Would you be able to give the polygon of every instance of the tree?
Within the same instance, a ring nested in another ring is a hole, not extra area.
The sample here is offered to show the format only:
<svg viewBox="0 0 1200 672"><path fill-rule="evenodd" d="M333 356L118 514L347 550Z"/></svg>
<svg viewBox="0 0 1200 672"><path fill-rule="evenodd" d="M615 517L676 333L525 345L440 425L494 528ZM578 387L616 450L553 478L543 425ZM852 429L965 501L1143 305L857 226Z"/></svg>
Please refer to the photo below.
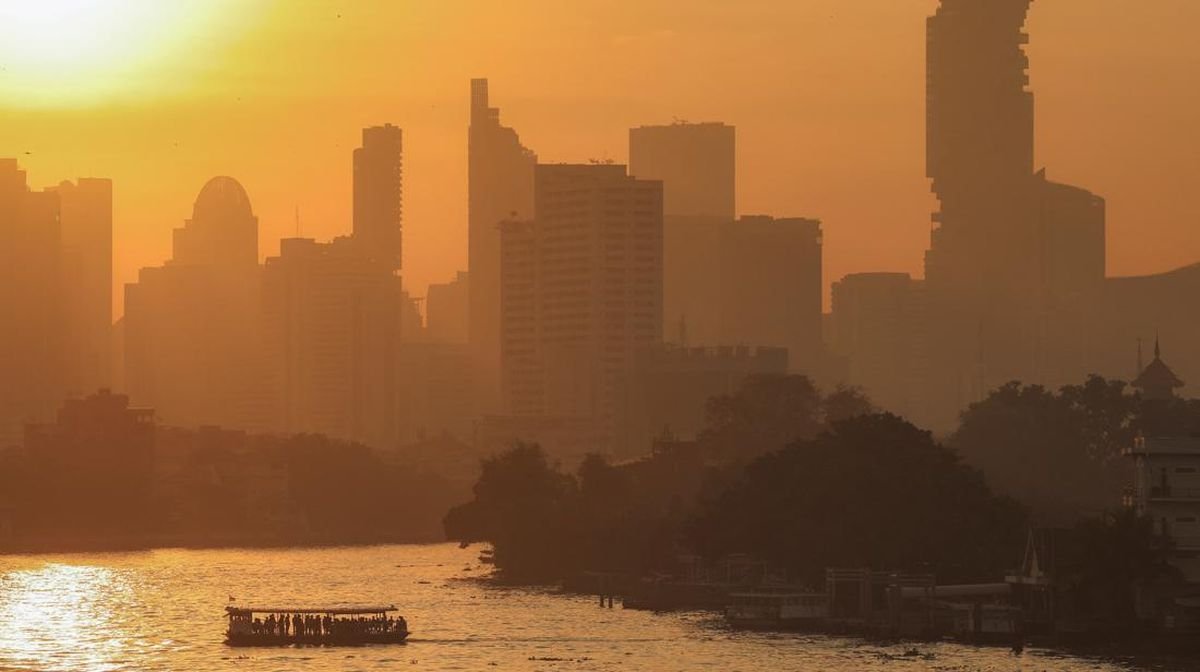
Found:
<svg viewBox="0 0 1200 672"><path fill-rule="evenodd" d="M823 427L823 404L821 394L807 377L796 375L761 375L747 378L736 393L710 398L706 408L705 427L697 438L711 455L721 460L740 463L765 453L781 449L792 441L814 437Z"/></svg>
<svg viewBox="0 0 1200 672"><path fill-rule="evenodd" d="M993 391L986 399L970 406L961 417L959 427L947 442L971 464L984 471L990 482L998 490L1028 504L1042 523L1064 524L1116 505L1123 487L1129 482L1129 466L1120 453L1140 433L1185 435L1200 425L1200 403L1190 400L1148 401L1128 392L1126 383L1092 376L1081 385L1064 386L1057 393L1036 385L1024 386L1014 381Z"/></svg>
<svg viewBox="0 0 1200 672"><path fill-rule="evenodd" d="M1172 581L1179 579L1179 573L1166 562L1170 545L1166 538L1154 532L1152 521L1128 509L1121 509L1079 522L1074 528L1080 545L1082 562L1067 580L1077 601L1076 607L1082 612L1124 623L1136 621L1135 589L1161 580Z"/></svg>
<svg viewBox="0 0 1200 672"><path fill-rule="evenodd" d="M543 450L535 444L518 443L508 451L483 461L481 475L473 490L474 496L471 502L452 508L443 521L447 538L464 542L489 541L494 547L496 564L513 580L526 580L553 576L576 563L577 543L578 489L574 479L559 472L550 465Z"/></svg>
<svg viewBox="0 0 1200 672"><path fill-rule="evenodd" d="M941 578L979 578L1004 568L1020 546L1025 514L1013 501L992 495L978 472L963 465L953 452L934 442L931 435L890 414L873 414L842 420L814 439L798 441L780 451L764 455L747 465L743 477L730 489L707 503L689 524L689 540L709 558L736 552L749 553L789 569L794 575L816 580L827 566L871 566L881 568L925 568L935 570Z"/></svg>
<svg viewBox="0 0 1200 672"><path fill-rule="evenodd" d="M822 412L824 424L831 425L837 422L850 419L855 417L877 413L879 409L874 406L861 387L853 386L838 385L832 392L825 396L822 402Z"/></svg>

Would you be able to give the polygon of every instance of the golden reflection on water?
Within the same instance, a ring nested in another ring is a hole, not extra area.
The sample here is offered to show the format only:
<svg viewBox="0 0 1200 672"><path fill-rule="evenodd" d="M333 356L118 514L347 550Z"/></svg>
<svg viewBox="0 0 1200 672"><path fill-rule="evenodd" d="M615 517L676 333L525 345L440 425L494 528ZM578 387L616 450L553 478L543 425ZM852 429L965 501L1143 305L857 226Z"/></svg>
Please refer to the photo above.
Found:
<svg viewBox="0 0 1200 672"><path fill-rule="evenodd" d="M895 672L958 670L1001 672L1032 669L1059 672L1127 670L1129 666L1032 650L1017 660L1005 649L980 649L950 644L920 645L934 660L898 664L895 655L905 650L905 644L885 645L816 636L730 632L717 614L663 614L598 608L591 597L563 596L552 591L500 588L478 581L491 569L477 562L478 549L442 545L260 550L162 550L128 553L0 557L0 668L83 671L138 670L340 671L351 670L517 670L521 672L667 670L877 670ZM343 648L299 647L231 649L223 645L224 612L231 595L241 604L255 602L286 603L396 602L414 632L408 645Z"/></svg>
<svg viewBox="0 0 1200 672"><path fill-rule="evenodd" d="M127 657L128 640L135 634L123 631L113 611L113 606L129 604L132 594L131 588L121 574L106 567L47 563L40 567L5 573L0 588L0 660L33 666L65 664L93 670L116 670Z"/></svg>

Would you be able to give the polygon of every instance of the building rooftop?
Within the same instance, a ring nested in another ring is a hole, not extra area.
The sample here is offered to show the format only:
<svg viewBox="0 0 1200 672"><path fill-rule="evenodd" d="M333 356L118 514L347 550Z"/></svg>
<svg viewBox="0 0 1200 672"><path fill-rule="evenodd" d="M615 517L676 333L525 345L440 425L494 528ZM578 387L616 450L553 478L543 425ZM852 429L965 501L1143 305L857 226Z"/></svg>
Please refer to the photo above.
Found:
<svg viewBox="0 0 1200 672"><path fill-rule="evenodd" d="M1134 440L1134 445L1123 452L1127 455L1160 456L1174 455L1185 456L1195 456L1200 457L1200 437L1194 436L1184 437L1139 437Z"/></svg>

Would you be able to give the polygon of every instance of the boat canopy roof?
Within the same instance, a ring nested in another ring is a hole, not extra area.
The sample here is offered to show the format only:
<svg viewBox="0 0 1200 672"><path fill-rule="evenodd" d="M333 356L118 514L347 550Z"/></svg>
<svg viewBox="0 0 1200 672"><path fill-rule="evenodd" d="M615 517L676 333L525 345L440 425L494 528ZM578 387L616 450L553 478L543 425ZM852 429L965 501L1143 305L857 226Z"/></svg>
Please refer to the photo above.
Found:
<svg viewBox="0 0 1200 672"><path fill-rule="evenodd" d="M747 600L754 599L766 600L777 599L812 598L827 598L829 594L822 592L767 592L752 592L732 593L728 594L730 598L743 599Z"/></svg>
<svg viewBox="0 0 1200 672"><path fill-rule="evenodd" d="M270 606L266 607L229 605L225 610L230 614L278 613L299 614L357 615L362 614L378 614L397 611L397 607L393 605L367 606L308 606L304 607L288 606Z"/></svg>

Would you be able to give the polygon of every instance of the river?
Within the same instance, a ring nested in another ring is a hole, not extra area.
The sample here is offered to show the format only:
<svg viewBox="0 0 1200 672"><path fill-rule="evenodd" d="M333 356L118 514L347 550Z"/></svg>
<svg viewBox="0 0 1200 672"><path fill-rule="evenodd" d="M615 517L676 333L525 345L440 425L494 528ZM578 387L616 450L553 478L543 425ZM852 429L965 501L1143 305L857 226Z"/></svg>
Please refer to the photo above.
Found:
<svg viewBox="0 0 1200 672"><path fill-rule="evenodd" d="M490 569L477 563L478 549L439 544L307 549L159 550L123 553L0 556L0 669L61 670L485 670L737 670L1050 671L1180 669L1176 664L1092 659L1032 649L1017 657L1005 649L978 648L949 644L919 644L922 657L901 657L907 647L820 636L755 634L728 631L719 616L708 614L662 614L599 608L594 600L546 591L495 587L480 580ZM344 648L229 649L222 644L226 604L395 602L414 633L406 645Z"/></svg>

